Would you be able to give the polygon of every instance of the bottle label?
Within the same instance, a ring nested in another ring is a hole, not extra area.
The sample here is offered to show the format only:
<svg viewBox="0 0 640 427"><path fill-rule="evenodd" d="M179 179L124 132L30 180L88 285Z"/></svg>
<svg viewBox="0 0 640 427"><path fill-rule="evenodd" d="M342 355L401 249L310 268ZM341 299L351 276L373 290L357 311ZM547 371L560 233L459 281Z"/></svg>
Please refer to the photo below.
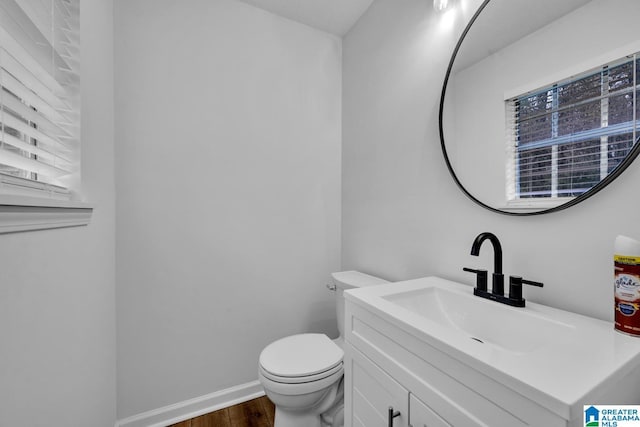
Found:
<svg viewBox="0 0 640 427"><path fill-rule="evenodd" d="M640 336L640 257L621 255L614 255L614 290L615 312L615 328L628 334Z"/></svg>

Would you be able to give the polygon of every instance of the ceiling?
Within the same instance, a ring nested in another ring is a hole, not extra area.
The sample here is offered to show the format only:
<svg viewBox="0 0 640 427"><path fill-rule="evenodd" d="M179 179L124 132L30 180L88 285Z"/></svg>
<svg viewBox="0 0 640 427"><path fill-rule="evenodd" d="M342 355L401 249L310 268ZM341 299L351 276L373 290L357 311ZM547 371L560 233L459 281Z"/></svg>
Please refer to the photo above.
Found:
<svg viewBox="0 0 640 427"><path fill-rule="evenodd" d="M456 70L464 69L509 45L588 3L593 0L537 0L533 2L529 0L501 0L499 1L491 1L481 13L473 25L464 41L459 54L456 58Z"/></svg>
<svg viewBox="0 0 640 427"><path fill-rule="evenodd" d="M341 37L345 35L369 7L374 0L239 0L281 16L336 35Z"/></svg>

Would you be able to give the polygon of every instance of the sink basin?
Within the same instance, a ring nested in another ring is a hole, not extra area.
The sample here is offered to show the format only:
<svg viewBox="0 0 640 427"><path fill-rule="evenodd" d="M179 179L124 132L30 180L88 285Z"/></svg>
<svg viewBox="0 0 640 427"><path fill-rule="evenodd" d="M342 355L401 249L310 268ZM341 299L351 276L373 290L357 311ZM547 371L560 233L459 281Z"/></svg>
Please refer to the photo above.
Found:
<svg viewBox="0 0 640 427"><path fill-rule="evenodd" d="M426 277L418 279L350 290L344 293L349 305L354 304L394 325L439 352L453 358L495 380L548 405L560 407L572 407L574 412L581 410L577 402L592 398L596 404L598 390L604 387L613 387L637 370L636 375L640 374L640 338L629 336L615 331L612 323L526 301L526 307L513 307L473 295L473 287L437 277ZM596 302L613 305L612 300ZM585 396L585 390L592 394ZM401 338L388 337L392 340Z"/></svg>
<svg viewBox="0 0 640 427"><path fill-rule="evenodd" d="M526 311L476 297L467 289L462 290L457 288L432 285L414 290L387 295L381 298L448 329L455 333L460 333L478 342L499 347L504 350L519 353L531 352L544 346L553 345L555 341L565 341L569 338L574 326Z"/></svg>

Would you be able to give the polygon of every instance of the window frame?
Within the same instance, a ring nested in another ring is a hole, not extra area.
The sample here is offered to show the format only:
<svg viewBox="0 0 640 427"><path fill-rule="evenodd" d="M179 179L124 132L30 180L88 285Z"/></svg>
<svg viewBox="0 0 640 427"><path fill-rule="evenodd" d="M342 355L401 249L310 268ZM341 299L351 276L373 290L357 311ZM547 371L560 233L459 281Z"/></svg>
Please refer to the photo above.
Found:
<svg viewBox="0 0 640 427"><path fill-rule="evenodd" d="M5 173L0 174L0 234L28 231L89 225L93 210L93 205L76 199L80 198L78 192L80 185L80 154L77 150L77 178L74 178L75 184L63 188L34 179L23 178ZM21 28L20 22L32 25L28 30L33 34L39 34L34 26L42 25L47 18L47 13L39 13L27 2L26 7L13 1L2 6L11 12L5 16L1 30L6 44L1 47L9 57L15 51L16 44L24 34L17 28ZM65 26L68 19L74 20L79 37L79 27L78 23L80 3L68 4L51 0L51 17L54 13L65 15ZM67 44L67 49L78 50L70 61L80 61L79 45L75 45L68 32L60 39L51 33L43 35L50 38L48 42L54 56L58 54L62 42ZM12 62L31 72L27 64L37 60L30 56L34 51L26 51L28 56L14 57ZM77 113L77 119L72 122L76 129L74 133L79 145L80 129L80 109L78 104L74 107L72 115ZM80 80L75 80L70 84L74 85L72 97L80 97ZM26 142L39 146L36 139L30 136ZM72 66L69 70L79 79L79 71ZM51 26L57 32L64 30L60 28ZM37 155L31 154L29 158L37 159ZM11 125L3 124L2 128L7 127L11 129ZM24 123L36 128L30 121ZM76 8L72 13L69 7ZM16 98L20 101L20 97L16 94Z"/></svg>
<svg viewBox="0 0 640 427"><path fill-rule="evenodd" d="M514 198L516 181L515 172L516 150L513 138L508 129L509 117L507 102L515 98L524 96L528 93L532 93L559 83L567 82L577 76L584 75L592 71L600 69L609 64L620 62L626 57L636 56L636 60L640 60L640 40L613 50L603 55L591 58L570 68L556 72L524 86L504 91L505 111L506 150L505 173L505 200L502 208L507 215L511 212L515 214L537 214L555 210L563 209L578 203L599 191L623 172L640 153L640 144L635 142L628 154L613 171L598 183L582 194L570 197ZM637 131L636 138L640 135L640 127L636 127ZM640 97L638 97L637 103L640 104ZM633 119L640 120L640 116ZM636 87L640 86L639 80Z"/></svg>

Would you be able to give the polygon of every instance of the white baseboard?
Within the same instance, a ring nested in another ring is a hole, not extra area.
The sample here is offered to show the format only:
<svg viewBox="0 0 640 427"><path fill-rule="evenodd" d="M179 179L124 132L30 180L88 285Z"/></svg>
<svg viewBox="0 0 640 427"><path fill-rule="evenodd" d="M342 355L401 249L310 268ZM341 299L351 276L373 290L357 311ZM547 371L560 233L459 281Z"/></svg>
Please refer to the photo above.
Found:
<svg viewBox="0 0 640 427"><path fill-rule="evenodd" d="M125 418L116 422L115 427L165 427L178 422L241 403L265 395L264 389L258 380L252 382L246 383L206 395L156 409Z"/></svg>

